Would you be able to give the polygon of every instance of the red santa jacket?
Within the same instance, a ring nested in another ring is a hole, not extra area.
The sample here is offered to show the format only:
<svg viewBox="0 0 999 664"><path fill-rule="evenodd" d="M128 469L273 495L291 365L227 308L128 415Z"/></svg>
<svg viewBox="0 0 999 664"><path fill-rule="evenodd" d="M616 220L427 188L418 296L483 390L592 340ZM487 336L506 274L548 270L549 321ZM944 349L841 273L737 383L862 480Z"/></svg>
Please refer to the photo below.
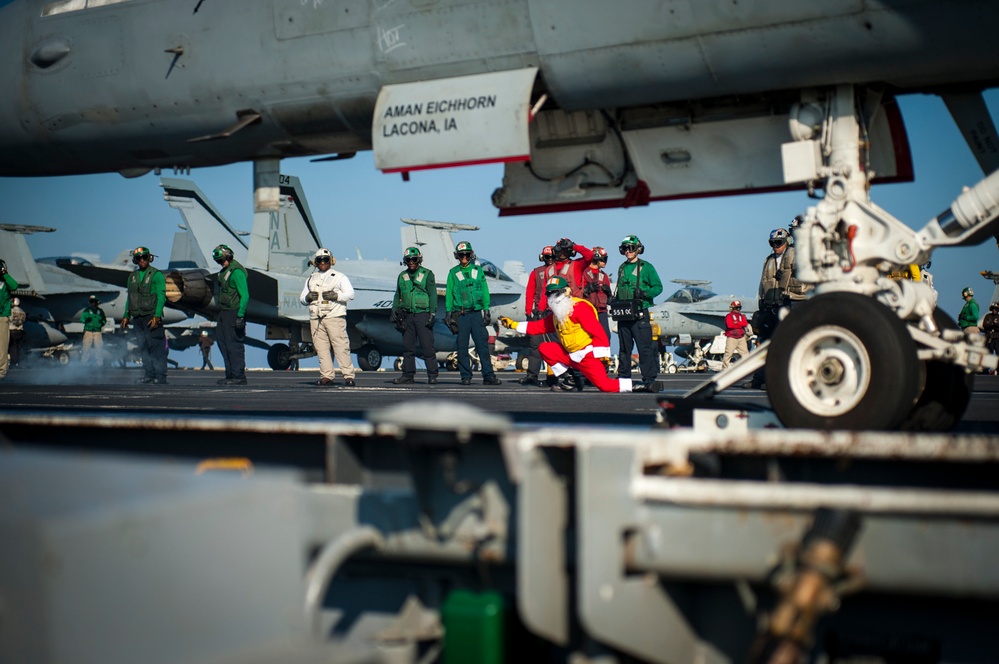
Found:
<svg viewBox="0 0 999 664"><path fill-rule="evenodd" d="M578 298L573 298L573 309L564 323L560 324L552 313L541 320L517 324L518 332L532 335L553 333L558 335L560 342L574 360L578 361L588 353L591 347L594 357L610 357L609 341L605 332L599 322L595 308L588 301Z"/></svg>

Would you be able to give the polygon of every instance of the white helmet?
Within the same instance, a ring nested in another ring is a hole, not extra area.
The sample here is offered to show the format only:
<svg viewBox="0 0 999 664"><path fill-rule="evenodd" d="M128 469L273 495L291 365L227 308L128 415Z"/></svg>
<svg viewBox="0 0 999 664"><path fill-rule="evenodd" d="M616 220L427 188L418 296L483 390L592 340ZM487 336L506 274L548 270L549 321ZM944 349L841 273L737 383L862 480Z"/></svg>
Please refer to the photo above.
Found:
<svg viewBox="0 0 999 664"><path fill-rule="evenodd" d="M20 302L19 298L18 297L14 297L11 302L13 306L19 306Z"/></svg>
<svg viewBox="0 0 999 664"><path fill-rule="evenodd" d="M314 255L313 262L315 264L328 261L331 265L335 265L336 259L332 255L330 251L326 248L319 248Z"/></svg>

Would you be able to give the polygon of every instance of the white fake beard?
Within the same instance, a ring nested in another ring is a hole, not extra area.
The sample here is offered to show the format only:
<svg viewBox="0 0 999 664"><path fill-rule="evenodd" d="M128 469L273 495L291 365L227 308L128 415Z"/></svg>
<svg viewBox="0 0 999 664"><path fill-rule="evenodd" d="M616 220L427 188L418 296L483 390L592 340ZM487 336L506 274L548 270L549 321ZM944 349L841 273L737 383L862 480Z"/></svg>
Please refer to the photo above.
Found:
<svg viewBox="0 0 999 664"><path fill-rule="evenodd" d="M564 323L571 313L574 305L572 298L567 296L563 292L558 295L548 299L548 305L554 316L559 323Z"/></svg>

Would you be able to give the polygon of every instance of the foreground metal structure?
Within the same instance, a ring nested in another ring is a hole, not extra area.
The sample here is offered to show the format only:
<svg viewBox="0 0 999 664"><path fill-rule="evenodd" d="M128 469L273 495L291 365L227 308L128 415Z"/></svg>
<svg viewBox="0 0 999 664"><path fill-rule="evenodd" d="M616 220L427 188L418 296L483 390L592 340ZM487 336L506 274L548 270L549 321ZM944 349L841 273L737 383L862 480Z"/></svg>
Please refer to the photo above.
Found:
<svg viewBox="0 0 999 664"><path fill-rule="evenodd" d="M0 451L0 660L14 662L369 662L473 661L680 662L778 661L796 653L837 661L991 661L993 625L999 616L999 575L991 561L999 547L999 436L876 434L770 430L708 434L685 430L515 428L504 417L439 402L413 402L373 413L367 423L17 414L0 414L0 431L10 444ZM148 451L172 458L106 458L92 450L141 439Z"/></svg>

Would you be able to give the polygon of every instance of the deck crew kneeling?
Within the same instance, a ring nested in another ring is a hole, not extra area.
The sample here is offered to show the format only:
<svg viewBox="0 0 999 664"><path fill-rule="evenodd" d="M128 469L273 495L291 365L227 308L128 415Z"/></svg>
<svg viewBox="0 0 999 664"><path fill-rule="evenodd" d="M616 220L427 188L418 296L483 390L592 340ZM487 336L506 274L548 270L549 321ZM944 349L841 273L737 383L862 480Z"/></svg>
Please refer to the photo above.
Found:
<svg viewBox="0 0 999 664"><path fill-rule="evenodd" d="M538 349L542 358L551 368L553 373L560 378L571 368L577 370L599 389L605 392L632 392L632 382L630 378L611 379L607 377L603 359L610 357L609 340L599 321L596 310L588 300L572 297L569 283L562 277L555 276L546 281L545 291L550 315L540 320L525 322L518 322L506 317L499 318L504 327L515 330L523 334L556 334L559 342L543 342Z"/></svg>

